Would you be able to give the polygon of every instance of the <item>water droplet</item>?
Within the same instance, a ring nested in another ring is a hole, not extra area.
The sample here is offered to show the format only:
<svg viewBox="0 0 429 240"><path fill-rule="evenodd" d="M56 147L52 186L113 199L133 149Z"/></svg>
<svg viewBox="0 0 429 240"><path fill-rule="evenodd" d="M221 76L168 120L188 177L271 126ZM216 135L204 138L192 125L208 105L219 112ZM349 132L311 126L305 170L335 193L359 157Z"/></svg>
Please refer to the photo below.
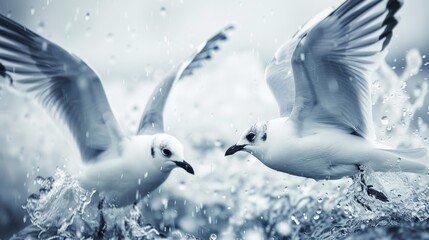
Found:
<svg viewBox="0 0 429 240"><path fill-rule="evenodd" d="M141 178L139 178L138 181L138 185L141 185Z"/></svg>
<svg viewBox="0 0 429 240"><path fill-rule="evenodd" d="M145 178L149 177L148 176L148 172L145 172L144 177Z"/></svg>
<svg viewBox="0 0 429 240"><path fill-rule="evenodd" d="M112 42L114 37L114 34L112 33L108 33L106 38L106 42Z"/></svg>
<svg viewBox="0 0 429 240"><path fill-rule="evenodd" d="M83 202L84 202L88 199L87 198L86 194L81 194L80 196L80 200Z"/></svg>
<svg viewBox="0 0 429 240"><path fill-rule="evenodd" d="M381 85L380 86L380 81L379 80L375 80L372 84L373 88L376 89L380 89Z"/></svg>
<svg viewBox="0 0 429 240"><path fill-rule="evenodd" d="M46 24L42 21L41 21L38 23L37 32L41 33L42 32L43 32L45 25Z"/></svg>
<svg viewBox="0 0 429 240"><path fill-rule="evenodd" d="M8 11L6 16L9 18L11 17L11 11L10 10Z"/></svg>
<svg viewBox="0 0 429 240"><path fill-rule="evenodd" d="M303 53L300 54L300 59L301 61L305 61L305 54Z"/></svg>
<svg viewBox="0 0 429 240"><path fill-rule="evenodd" d="M313 217L314 220L318 220L320 217L320 215L316 215Z"/></svg>
<svg viewBox="0 0 429 240"><path fill-rule="evenodd" d="M213 233L210 235L210 240L216 240L217 239L217 235Z"/></svg>
<svg viewBox="0 0 429 240"><path fill-rule="evenodd" d="M215 147L222 147L222 142L220 140L216 140L214 144Z"/></svg>
<svg viewBox="0 0 429 240"><path fill-rule="evenodd" d="M90 37L92 32L92 28L91 27L87 27L89 28L86 28L85 33L85 37Z"/></svg>
<svg viewBox="0 0 429 240"><path fill-rule="evenodd" d="M339 186L337 186L337 190L340 191L341 189L341 187Z"/></svg>
<svg viewBox="0 0 429 240"><path fill-rule="evenodd" d="M163 18L164 17L166 16L166 9L163 5L160 9L160 14Z"/></svg>
<svg viewBox="0 0 429 240"><path fill-rule="evenodd" d="M387 116L382 116L381 121L382 125L386 125L385 126L389 124L389 120Z"/></svg>
<svg viewBox="0 0 429 240"><path fill-rule="evenodd" d="M300 223L298 219L293 215L291 217L292 222L293 220L296 225L300 225Z"/></svg>
<svg viewBox="0 0 429 240"><path fill-rule="evenodd" d="M286 191L288 188L288 186L285 186L284 190Z"/></svg>
<svg viewBox="0 0 429 240"><path fill-rule="evenodd" d="M109 62L111 65L115 64L116 60L115 62L116 57L113 55L112 54L109 58Z"/></svg>
<svg viewBox="0 0 429 240"><path fill-rule="evenodd" d="M88 11L85 15L85 19L87 22L90 18L90 14Z"/></svg>
<svg viewBox="0 0 429 240"><path fill-rule="evenodd" d="M420 53L417 49L412 49L407 53L406 57L406 61L407 65L406 68L409 73L410 76L413 76L417 74L422 63L422 59Z"/></svg>
<svg viewBox="0 0 429 240"><path fill-rule="evenodd" d="M322 203L323 199L322 198L318 198L317 202L320 203Z"/></svg>
<svg viewBox="0 0 429 240"><path fill-rule="evenodd" d="M35 14L35 10L33 6L30 10L30 14L33 15Z"/></svg>

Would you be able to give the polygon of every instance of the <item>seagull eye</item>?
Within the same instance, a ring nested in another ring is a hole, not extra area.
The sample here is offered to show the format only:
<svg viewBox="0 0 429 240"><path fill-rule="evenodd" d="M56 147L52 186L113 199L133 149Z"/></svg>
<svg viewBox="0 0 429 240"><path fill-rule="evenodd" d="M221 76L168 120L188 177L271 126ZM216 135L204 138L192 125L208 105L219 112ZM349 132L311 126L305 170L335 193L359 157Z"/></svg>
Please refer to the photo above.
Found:
<svg viewBox="0 0 429 240"><path fill-rule="evenodd" d="M169 157L173 154L172 153L169 149L165 148L164 148L161 150L163 155L167 157Z"/></svg>
<svg viewBox="0 0 429 240"><path fill-rule="evenodd" d="M253 132L251 132L246 135L246 139L250 142L254 142L255 138L256 138L256 134Z"/></svg>

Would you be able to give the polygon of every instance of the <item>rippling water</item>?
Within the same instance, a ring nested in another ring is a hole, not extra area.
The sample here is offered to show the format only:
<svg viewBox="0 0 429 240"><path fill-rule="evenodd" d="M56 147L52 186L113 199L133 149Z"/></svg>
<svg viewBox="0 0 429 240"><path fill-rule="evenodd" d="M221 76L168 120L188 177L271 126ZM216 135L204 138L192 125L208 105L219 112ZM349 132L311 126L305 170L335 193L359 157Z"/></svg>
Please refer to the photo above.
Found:
<svg viewBox="0 0 429 240"><path fill-rule="evenodd" d="M95 197L94 192L82 188L76 180L69 176L66 170L58 169L51 178L36 177L35 181L40 187L39 193L30 195L24 207L32 224L15 235L14 239L31 239L35 238L52 239L128 238L137 239L273 239L292 238L296 239L381 238L427 238L429 234L429 201L428 176L398 173L374 173L368 168L365 181L386 193L391 202L385 203L374 199L361 191L360 184L349 179L333 181L316 181L277 173L261 167L260 163L251 157L242 155L228 160L223 159L224 143L219 139L213 144L204 144L197 139L193 143L202 162L216 163L216 168L223 171L203 171L192 181L167 185L138 203L124 208L116 208ZM426 121L417 115L417 111L422 107L428 91L428 80L408 82L411 77L419 74L422 58L417 50L410 50L406 57L407 66L399 77L385 62L373 77L374 116L379 140L391 146L412 147L427 146L428 129Z"/></svg>

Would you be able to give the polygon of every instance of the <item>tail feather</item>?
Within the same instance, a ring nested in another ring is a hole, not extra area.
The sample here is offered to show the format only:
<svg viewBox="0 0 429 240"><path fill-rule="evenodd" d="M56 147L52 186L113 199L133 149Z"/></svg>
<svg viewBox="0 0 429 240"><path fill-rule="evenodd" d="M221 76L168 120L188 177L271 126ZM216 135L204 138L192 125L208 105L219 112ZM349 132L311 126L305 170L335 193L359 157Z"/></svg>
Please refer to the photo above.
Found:
<svg viewBox="0 0 429 240"><path fill-rule="evenodd" d="M378 156L375 156L377 160L371 161L370 160L369 165L373 170L383 172L394 171L398 171L414 173L421 174L427 174L429 169L427 160L429 159L427 153L427 149L423 148L417 148L413 149L377 149L376 154Z"/></svg>
<svg viewBox="0 0 429 240"><path fill-rule="evenodd" d="M403 158L409 159L417 161L427 159L427 149L425 148L415 148L413 149L382 149L383 151L387 151L397 155Z"/></svg>

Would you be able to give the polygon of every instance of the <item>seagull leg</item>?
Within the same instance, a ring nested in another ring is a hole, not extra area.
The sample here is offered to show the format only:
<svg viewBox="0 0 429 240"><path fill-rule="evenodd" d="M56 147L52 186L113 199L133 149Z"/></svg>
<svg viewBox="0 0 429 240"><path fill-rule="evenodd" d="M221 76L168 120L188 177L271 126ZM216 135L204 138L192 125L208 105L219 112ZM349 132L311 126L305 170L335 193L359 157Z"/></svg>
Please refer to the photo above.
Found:
<svg viewBox="0 0 429 240"><path fill-rule="evenodd" d="M359 166L358 166L360 173L360 180L362 191L364 191L365 190L369 196L373 197L383 202L389 202L389 201L386 195L382 192L374 189L373 186L374 185L367 185L365 180L364 177L364 170Z"/></svg>
<svg viewBox="0 0 429 240"><path fill-rule="evenodd" d="M104 200L106 199L102 198L99 203L98 206L98 208L100 212L100 223L98 228L97 235L95 239L104 239L105 229L106 231L107 226L104 218L103 211Z"/></svg>

